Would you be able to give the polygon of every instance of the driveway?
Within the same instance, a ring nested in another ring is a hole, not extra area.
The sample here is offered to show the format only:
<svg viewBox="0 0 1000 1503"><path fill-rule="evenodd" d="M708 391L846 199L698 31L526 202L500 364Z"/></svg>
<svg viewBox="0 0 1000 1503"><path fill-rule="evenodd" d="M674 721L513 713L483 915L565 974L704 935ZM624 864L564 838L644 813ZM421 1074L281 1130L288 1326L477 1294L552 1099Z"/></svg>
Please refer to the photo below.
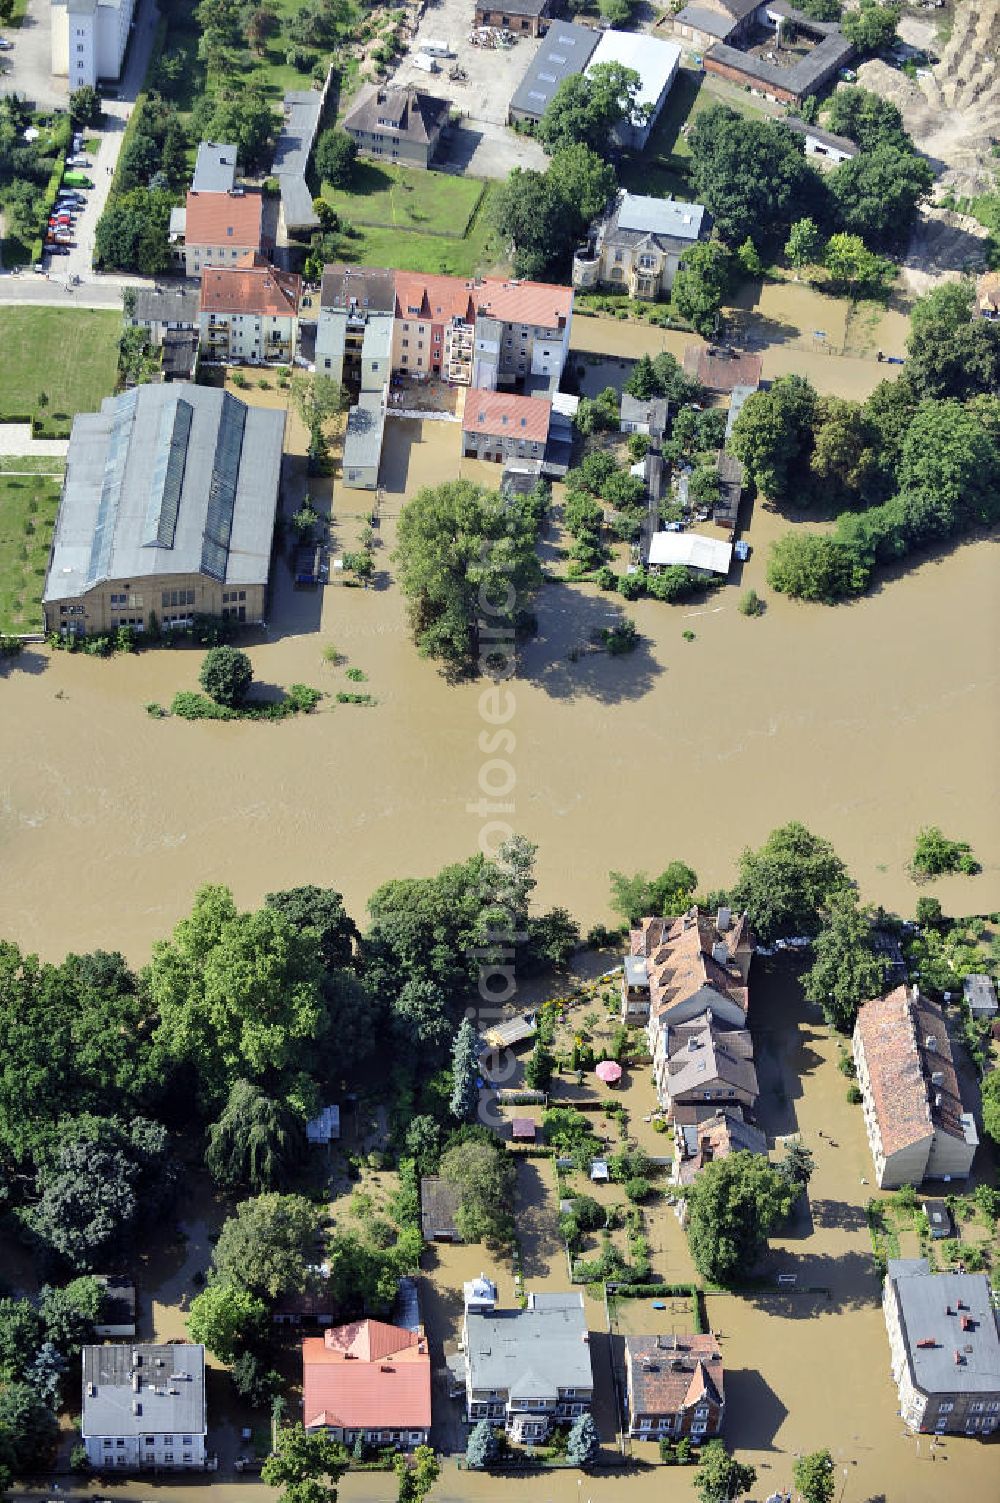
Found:
<svg viewBox="0 0 1000 1503"><path fill-rule="evenodd" d="M15 92L24 96L39 110L65 109L68 101L68 80L53 77L51 71L51 0L28 0L26 13L19 29L7 29L4 33L14 44L13 51L3 54L8 68L0 86L5 94Z"/></svg>

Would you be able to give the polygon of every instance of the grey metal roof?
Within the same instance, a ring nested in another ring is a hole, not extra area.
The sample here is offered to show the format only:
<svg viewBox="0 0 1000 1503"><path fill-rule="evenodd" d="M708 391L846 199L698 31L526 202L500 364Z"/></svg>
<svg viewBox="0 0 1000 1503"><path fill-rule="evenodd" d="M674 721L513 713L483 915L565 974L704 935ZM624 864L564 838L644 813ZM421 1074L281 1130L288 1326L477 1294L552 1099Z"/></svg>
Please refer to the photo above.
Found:
<svg viewBox="0 0 1000 1503"><path fill-rule="evenodd" d="M406 1330L417 1331L422 1330L422 1320L418 1285L415 1277L403 1276L398 1280L397 1293L392 1318L394 1324Z"/></svg>
<svg viewBox="0 0 1000 1503"><path fill-rule="evenodd" d="M723 43L715 44L706 54L707 58L738 71L747 77L767 87L784 89L799 97L805 96L850 59L856 49L835 26L832 34L823 35L816 47L787 68L767 62L760 58ZM829 32L830 28L810 21L810 29Z"/></svg>
<svg viewBox="0 0 1000 1503"><path fill-rule="evenodd" d="M890 1260L886 1273L896 1292L914 1383L923 1393L1000 1393L1000 1335L991 1301L989 1282L985 1274L931 1273L926 1259ZM932 1347L918 1344L932 1341Z"/></svg>
<svg viewBox="0 0 1000 1503"><path fill-rule="evenodd" d="M44 600L73 599L105 580L129 581L148 576L204 573L226 583L267 583L286 415L282 410L250 408L227 392L184 382L143 386L104 401L100 413L78 415L74 421Z"/></svg>
<svg viewBox="0 0 1000 1503"><path fill-rule="evenodd" d="M345 475L349 469L360 469L378 465L381 457L386 411L382 393L362 392L357 404L349 410L343 452L342 471Z"/></svg>
<svg viewBox="0 0 1000 1503"><path fill-rule="evenodd" d="M233 144L223 144L203 141L199 144L191 187L193 192L230 192L235 184L237 157L237 147Z"/></svg>
<svg viewBox="0 0 1000 1503"><path fill-rule="evenodd" d="M561 82L566 78L582 72L600 40L600 33L584 26L556 21L550 28L510 101L510 111L540 119Z"/></svg>
<svg viewBox="0 0 1000 1503"><path fill-rule="evenodd" d="M501 12L506 15L529 16L540 16L544 14L548 4L548 0L478 0L477 9L492 13Z"/></svg>
<svg viewBox="0 0 1000 1503"><path fill-rule="evenodd" d="M675 200L631 194L626 192L622 197L614 219L619 229L662 235L694 242L699 238L706 210L702 205Z"/></svg>
<svg viewBox="0 0 1000 1503"><path fill-rule="evenodd" d="M974 1011L994 1013L998 1010L996 990L992 979L986 974L970 974L963 979L963 992L965 1000Z"/></svg>
<svg viewBox="0 0 1000 1503"><path fill-rule="evenodd" d="M85 1438L108 1436L120 1437L150 1434L204 1435L206 1431L205 1380L205 1348L194 1344L147 1345L143 1344L86 1345L82 1351L82 1373L83 1395L82 1433Z"/></svg>
<svg viewBox="0 0 1000 1503"><path fill-rule="evenodd" d="M662 434L666 428L668 405L667 399L660 397L646 400L637 398L624 391L621 400L620 415L621 421L638 422L645 422L657 433Z"/></svg>
<svg viewBox="0 0 1000 1503"><path fill-rule="evenodd" d="M687 5L673 17L674 23L680 25L688 25L720 40L727 38L737 26L737 19L699 6Z"/></svg>
<svg viewBox="0 0 1000 1503"><path fill-rule="evenodd" d="M797 134L844 153L850 157L856 156L860 149L856 142L846 137L830 132L808 123L797 116L788 116L784 121L786 128Z"/></svg>
<svg viewBox="0 0 1000 1503"><path fill-rule="evenodd" d="M329 70L322 90L288 91L283 100L284 122L276 144L272 164L272 174L279 179L282 210L287 228L295 229L314 229L320 223L312 208L312 199L306 178L309 161L324 109L331 75Z"/></svg>
<svg viewBox="0 0 1000 1503"><path fill-rule="evenodd" d="M320 222L313 208L313 200L307 183L304 177L284 173L278 176L282 210L286 226L291 230L312 229L318 227Z"/></svg>
<svg viewBox="0 0 1000 1503"><path fill-rule="evenodd" d="M141 324L150 324L155 322L184 324L197 329L199 322L199 292L197 288L151 288L143 287L135 290L135 305L134 322Z"/></svg>
<svg viewBox="0 0 1000 1503"><path fill-rule="evenodd" d="M725 433L725 442L729 441L736 421L747 398L755 392L758 388L748 385L737 385L732 388Z"/></svg>
<svg viewBox="0 0 1000 1503"><path fill-rule="evenodd" d="M555 1396L559 1389L572 1388L588 1390L593 1386L591 1355L582 1293L530 1294L527 1309L467 1312L467 1358L472 1389L505 1391L531 1398Z"/></svg>

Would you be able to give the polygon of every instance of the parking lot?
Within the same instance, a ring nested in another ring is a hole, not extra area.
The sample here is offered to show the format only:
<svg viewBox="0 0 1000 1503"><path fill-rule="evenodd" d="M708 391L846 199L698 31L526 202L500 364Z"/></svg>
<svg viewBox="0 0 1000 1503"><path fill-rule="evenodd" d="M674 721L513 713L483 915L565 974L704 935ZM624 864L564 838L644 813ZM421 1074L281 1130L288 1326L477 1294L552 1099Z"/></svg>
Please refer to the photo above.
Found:
<svg viewBox="0 0 1000 1503"><path fill-rule="evenodd" d="M482 48L469 43L474 10L468 0L442 0L428 6L414 40L391 81L398 85L412 85L450 101L464 121L452 134L447 156L443 153L434 165L480 177L505 179L514 166L544 169L546 157L539 143L511 131L506 124L509 101L539 47L539 38L519 37L509 49ZM446 43L454 56L437 59L438 71L430 75L416 66L413 59L429 39ZM465 77L449 78L450 71L459 70Z"/></svg>
<svg viewBox="0 0 1000 1503"><path fill-rule="evenodd" d="M2 55L6 70L2 82L2 91L15 92L25 97L39 110L65 108L68 100L68 80L55 77L51 74L51 0L29 0L20 28L5 28L3 34L14 46Z"/></svg>

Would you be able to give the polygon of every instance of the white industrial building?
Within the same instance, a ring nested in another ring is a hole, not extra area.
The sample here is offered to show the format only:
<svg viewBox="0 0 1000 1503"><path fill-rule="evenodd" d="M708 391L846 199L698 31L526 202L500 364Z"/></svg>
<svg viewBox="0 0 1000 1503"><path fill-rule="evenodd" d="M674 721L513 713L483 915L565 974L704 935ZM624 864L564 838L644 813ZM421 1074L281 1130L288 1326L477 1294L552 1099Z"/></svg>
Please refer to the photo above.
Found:
<svg viewBox="0 0 1000 1503"><path fill-rule="evenodd" d="M51 17L51 66L54 75L68 77L70 93L84 86L97 86L99 80L117 80L120 76L129 36L136 0L52 0Z"/></svg>
<svg viewBox="0 0 1000 1503"><path fill-rule="evenodd" d="M631 122L624 121L612 132L621 145L637 150L644 148L666 100L680 64L681 50L676 44L651 38L648 34L609 30L603 34L587 65L586 73L590 74L598 64L618 63L638 73L641 81L635 117Z"/></svg>

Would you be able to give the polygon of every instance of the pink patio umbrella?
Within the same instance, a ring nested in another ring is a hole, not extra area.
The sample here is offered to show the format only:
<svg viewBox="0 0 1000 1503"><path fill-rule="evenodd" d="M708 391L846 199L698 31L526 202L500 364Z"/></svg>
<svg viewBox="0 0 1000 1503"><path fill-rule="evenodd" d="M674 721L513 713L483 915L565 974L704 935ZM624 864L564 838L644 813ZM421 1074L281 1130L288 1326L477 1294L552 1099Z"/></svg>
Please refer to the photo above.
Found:
<svg viewBox="0 0 1000 1503"><path fill-rule="evenodd" d="M596 1065L595 1073L602 1082L610 1085L619 1081L622 1076L622 1067L614 1061L605 1060Z"/></svg>

